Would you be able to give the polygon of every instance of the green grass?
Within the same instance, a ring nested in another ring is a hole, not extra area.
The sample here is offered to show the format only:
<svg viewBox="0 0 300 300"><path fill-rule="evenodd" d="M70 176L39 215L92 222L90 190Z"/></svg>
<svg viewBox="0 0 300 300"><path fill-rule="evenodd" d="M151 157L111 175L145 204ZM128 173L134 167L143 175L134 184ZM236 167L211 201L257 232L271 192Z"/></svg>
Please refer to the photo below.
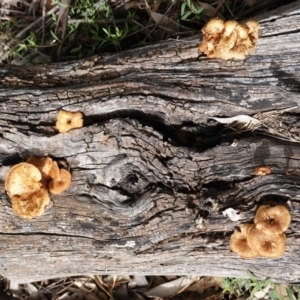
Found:
<svg viewBox="0 0 300 300"><path fill-rule="evenodd" d="M247 5L247 0L235 1L218 1L204 0L200 2L196 0L69 0L45 0L46 4L45 9L41 0L31 1L3 0L0 5L5 9L0 22L0 62L11 64L39 64L47 62L75 60L105 53L112 53L156 43L162 40L171 39L183 40L188 37L200 33L201 28L211 17L215 16L225 19L233 19L244 20L239 16L254 8Z"/></svg>
<svg viewBox="0 0 300 300"><path fill-rule="evenodd" d="M300 285L285 285L276 283L269 278L262 280L257 279L252 272L248 271L248 278L223 278L222 285L224 294L228 294L237 298L244 297L251 299L257 299L256 297L258 294L263 295L264 299L279 300L284 300L282 299L291 300L300 300Z"/></svg>
<svg viewBox="0 0 300 300"><path fill-rule="evenodd" d="M0 45L0 62L16 64L31 64L60 61L74 60L104 53L120 52L129 49L142 46L171 38L182 39L199 33L201 28L209 19L217 6L218 2L213 5L208 4L204 7L195 0L71 0L69 5L65 0L46 0L47 6L43 13L43 6L39 1L35 2L37 6L22 4L15 5L15 0L3 0L1 5L8 4L7 16L3 17L4 21L0 22ZM238 15L242 10L242 6L231 7L224 5L218 10L219 16L226 18L233 18L232 13ZM43 14L47 15L42 22Z"/></svg>

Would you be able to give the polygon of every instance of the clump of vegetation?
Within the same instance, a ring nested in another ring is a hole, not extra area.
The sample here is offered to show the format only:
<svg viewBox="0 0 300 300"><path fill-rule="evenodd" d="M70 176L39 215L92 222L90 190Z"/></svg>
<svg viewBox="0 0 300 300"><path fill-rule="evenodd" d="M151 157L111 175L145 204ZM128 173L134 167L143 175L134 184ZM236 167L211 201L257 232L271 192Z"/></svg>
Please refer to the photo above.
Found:
<svg viewBox="0 0 300 300"><path fill-rule="evenodd" d="M191 0L97 0L30 0L26 1L16 0L2 0L1 7L0 63L22 64L38 64L59 61L74 60L104 53L119 52L170 38L183 39L192 35L199 34L202 27L210 18L215 16L225 19L237 18L250 7L246 1L218 2L210 0L203 1Z"/></svg>
<svg viewBox="0 0 300 300"><path fill-rule="evenodd" d="M293 300L300 299L300 285L287 285L276 283L270 278L266 278L265 280L259 280L252 272L248 271L248 278L223 278L222 285L223 289L223 293L230 295L230 298L234 297L238 298L253 299L267 299L282 300L284 299L289 300Z"/></svg>

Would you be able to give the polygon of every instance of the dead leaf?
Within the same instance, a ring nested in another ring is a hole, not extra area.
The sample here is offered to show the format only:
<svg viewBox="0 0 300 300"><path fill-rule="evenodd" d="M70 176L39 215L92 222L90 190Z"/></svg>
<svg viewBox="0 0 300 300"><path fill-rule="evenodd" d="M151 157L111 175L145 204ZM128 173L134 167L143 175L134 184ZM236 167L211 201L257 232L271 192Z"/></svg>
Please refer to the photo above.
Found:
<svg viewBox="0 0 300 300"><path fill-rule="evenodd" d="M128 287L132 289L132 288L137 287L139 287L148 286L149 284L145 276L143 275L137 275L133 276L133 277L128 284Z"/></svg>
<svg viewBox="0 0 300 300"><path fill-rule="evenodd" d="M130 276L114 275L107 275L109 276L105 277L103 281L108 285L112 285L117 286L130 281Z"/></svg>
<svg viewBox="0 0 300 300"><path fill-rule="evenodd" d="M146 296L156 298L161 298L170 297L182 292L184 290L190 285L200 278L197 276L192 277L188 276L184 276L175 280L164 283L144 293Z"/></svg>
<svg viewBox="0 0 300 300"><path fill-rule="evenodd" d="M94 275L92 278L94 279L97 285L102 291L106 293L109 298L112 296L108 287L103 281L101 277L102 276Z"/></svg>
<svg viewBox="0 0 300 300"><path fill-rule="evenodd" d="M233 126L240 130L253 130L259 128L262 124L259 120L254 118L247 115L237 115L239 116L224 118L217 118L213 117L209 118L212 119L222 124L232 125L233 128Z"/></svg>
<svg viewBox="0 0 300 300"><path fill-rule="evenodd" d="M165 15L164 14L158 13L151 11L150 13L152 18L157 25L161 28L167 31L172 32L176 32L178 26L172 19Z"/></svg>
<svg viewBox="0 0 300 300"><path fill-rule="evenodd" d="M259 176L264 176L272 173L272 169L270 167L266 166L259 166L261 167L257 167L254 171L254 175Z"/></svg>
<svg viewBox="0 0 300 300"><path fill-rule="evenodd" d="M199 1L196 2L196 7L199 8L203 8L205 10L206 14L206 16L210 18L215 17L216 11L216 9L212 6L209 4ZM217 15L217 17L224 20L224 19L223 15L218 12Z"/></svg>
<svg viewBox="0 0 300 300"><path fill-rule="evenodd" d="M220 285L221 283L218 277L202 277L201 279L189 286L186 290L187 291L192 291L201 294L207 289L213 287L217 290L217 289L221 287Z"/></svg>
<svg viewBox="0 0 300 300"><path fill-rule="evenodd" d="M67 27L68 16L70 4L70 0L61 0L59 4L59 13L56 26L55 31L56 36L61 40L63 40L64 39Z"/></svg>
<svg viewBox="0 0 300 300"><path fill-rule="evenodd" d="M289 298L286 288L287 288L287 286L283 284L279 284L276 288L277 288L277 290L280 295L282 300L293 300Z"/></svg>
<svg viewBox="0 0 300 300"><path fill-rule="evenodd" d="M125 11L126 10L133 8L142 10L145 9L146 9L146 5L145 5L144 1L141 0L140 2L131 0L125 0L124 7Z"/></svg>

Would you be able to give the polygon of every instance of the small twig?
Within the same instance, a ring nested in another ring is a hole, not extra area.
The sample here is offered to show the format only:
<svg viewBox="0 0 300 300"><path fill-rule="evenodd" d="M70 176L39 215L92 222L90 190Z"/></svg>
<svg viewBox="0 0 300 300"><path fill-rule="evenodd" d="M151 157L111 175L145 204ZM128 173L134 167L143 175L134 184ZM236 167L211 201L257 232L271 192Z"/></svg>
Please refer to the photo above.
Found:
<svg viewBox="0 0 300 300"><path fill-rule="evenodd" d="M60 7L56 6L55 7L48 11L45 16L42 16L35 21L30 24L16 35L15 38L20 39L22 38L23 34L24 34L29 31L32 27L35 27L38 23L43 21L47 16L51 16L54 12L55 14L59 8Z"/></svg>
<svg viewBox="0 0 300 300"><path fill-rule="evenodd" d="M224 4L225 0L221 0L216 9L215 10L214 15L213 13L212 18L216 17L216 16L218 13L223 4Z"/></svg>

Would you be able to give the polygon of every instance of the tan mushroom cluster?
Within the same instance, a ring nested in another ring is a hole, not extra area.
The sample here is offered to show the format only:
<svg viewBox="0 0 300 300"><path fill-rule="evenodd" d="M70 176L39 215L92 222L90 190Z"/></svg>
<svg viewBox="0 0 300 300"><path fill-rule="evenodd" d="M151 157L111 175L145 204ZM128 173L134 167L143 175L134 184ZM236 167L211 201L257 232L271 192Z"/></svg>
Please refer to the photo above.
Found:
<svg viewBox="0 0 300 300"><path fill-rule="evenodd" d="M235 231L231 237L230 242L230 249L234 252L238 254L243 258L253 258L259 256L270 258L276 258L282 255L285 251L286 237L284 233L289 226L291 219L290 212L285 206L281 205L272 206L268 205L261 205L257 211L254 220L254 224L242 224L240 227L241 231Z"/></svg>
<svg viewBox="0 0 300 300"><path fill-rule="evenodd" d="M232 59L244 59L254 51L259 34L259 24L257 21L251 20L242 25L235 21L231 20L225 22L222 20L214 18L205 25L202 30L203 38L199 46L200 50L206 54L210 58L220 58L225 60Z"/></svg>
<svg viewBox="0 0 300 300"><path fill-rule="evenodd" d="M44 212L45 207L50 201L48 190L54 194L59 194L69 187L71 180L71 175L66 169L60 169L55 161L48 157L39 158L33 157L29 157L26 162L20 163L11 168L6 177L5 184L5 188L9 197L11 198L12 206L15 213L21 217L30 219L34 217L41 216Z"/></svg>

